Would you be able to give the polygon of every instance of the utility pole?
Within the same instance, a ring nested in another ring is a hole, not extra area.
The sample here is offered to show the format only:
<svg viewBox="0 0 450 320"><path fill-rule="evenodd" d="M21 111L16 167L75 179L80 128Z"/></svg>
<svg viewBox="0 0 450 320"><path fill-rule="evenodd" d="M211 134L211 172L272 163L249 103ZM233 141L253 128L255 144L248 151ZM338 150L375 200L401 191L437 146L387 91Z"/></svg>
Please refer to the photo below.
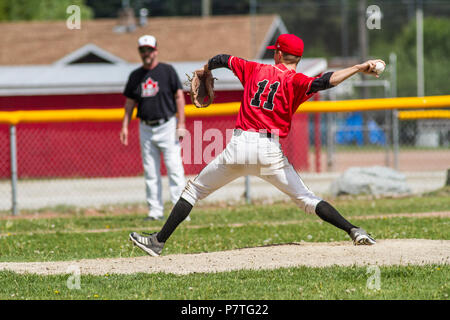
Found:
<svg viewBox="0 0 450 320"><path fill-rule="evenodd" d="M250 27L251 46L251 50L250 54L252 60L256 58L257 51L256 36L256 16L257 4L257 0L250 0L249 7L250 18L250 22L251 26Z"/></svg>
<svg viewBox="0 0 450 320"><path fill-rule="evenodd" d="M358 14L359 36L360 60L361 63L366 61L368 57L368 36L366 23L366 19L367 1L365 0L359 0L358 7ZM368 122L368 116L367 112L362 112L363 122L363 130L364 144L368 144L368 133L365 129ZM362 99L367 99L369 96L369 89L364 83L367 79L366 74L361 74L362 79L363 83L362 88L361 86Z"/></svg>
<svg viewBox="0 0 450 320"><path fill-rule="evenodd" d="M368 54L368 38L366 22L366 16L367 4L366 0L360 0L358 6L358 12L359 20L358 18L359 32L359 40L360 54L360 58L362 59L361 63L367 60ZM362 98L367 98L368 94L365 94L367 95Z"/></svg>
<svg viewBox="0 0 450 320"><path fill-rule="evenodd" d="M423 15L422 0L418 0L416 10L416 42L417 64L417 97L421 97L425 95L424 88L424 63L423 40Z"/></svg>
<svg viewBox="0 0 450 320"><path fill-rule="evenodd" d="M202 0L202 17L209 17L211 14L211 0Z"/></svg>
<svg viewBox="0 0 450 320"><path fill-rule="evenodd" d="M348 0L341 0L341 53L342 57L347 58L349 53L348 28Z"/></svg>

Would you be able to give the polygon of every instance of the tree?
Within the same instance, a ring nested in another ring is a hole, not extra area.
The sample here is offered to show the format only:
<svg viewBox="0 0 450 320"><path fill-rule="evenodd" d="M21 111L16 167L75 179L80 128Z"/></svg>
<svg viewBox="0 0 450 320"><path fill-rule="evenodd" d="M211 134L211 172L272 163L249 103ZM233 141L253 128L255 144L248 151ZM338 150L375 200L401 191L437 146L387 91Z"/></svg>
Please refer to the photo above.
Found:
<svg viewBox="0 0 450 320"><path fill-rule="evenodd" d="M424 58L425 80L425 95L440 95L449 94L448 81L448 70L450 70L450 62L448 58L448 53L450 50L450 20L437 18L426 18L424 21ZM398 90L400 96L414 96L417 94L416 41L416 24L413 20L410 24L405 27L395 42L395 46L398 57Z"/></svg>
<svg viewBox="0 0 450 320"><path fill-rule="evenodd" d="M81 10L81 19L89 19L93 17L93 13L92 9L85 5L85 0L0 0L0 21L33 21L42 20L46 21L51 20L65 20L68 16L66 9L71 5L78 5Z"/></svg>

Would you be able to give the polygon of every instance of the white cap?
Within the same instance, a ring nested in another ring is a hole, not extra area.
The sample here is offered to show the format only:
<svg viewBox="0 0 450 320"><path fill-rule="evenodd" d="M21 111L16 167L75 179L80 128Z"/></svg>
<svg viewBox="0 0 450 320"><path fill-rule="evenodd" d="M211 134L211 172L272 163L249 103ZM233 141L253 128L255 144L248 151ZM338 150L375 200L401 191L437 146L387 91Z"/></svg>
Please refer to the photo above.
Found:
<svg viewBox="0 0 450 320"><path fill-rule="evenodd" d="M156 42L156 38L154 36L148 35L143 35L145 36L141 36L138 40L139 47L144 46L153 47L151 48L156 48L157 44Z"/></svg>

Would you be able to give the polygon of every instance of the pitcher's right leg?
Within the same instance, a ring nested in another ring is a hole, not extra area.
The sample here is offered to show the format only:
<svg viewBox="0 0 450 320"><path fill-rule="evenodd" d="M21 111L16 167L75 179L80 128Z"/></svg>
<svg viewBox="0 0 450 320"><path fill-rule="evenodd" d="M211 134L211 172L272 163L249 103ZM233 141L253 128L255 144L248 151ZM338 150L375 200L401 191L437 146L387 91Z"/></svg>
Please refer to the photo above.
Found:
<svg viewBox="0 0 450 320"><path fill-rule="evenodd" d="M225 151L224 151L204 168L194 180L188 180L185 188L181 196L183 198L194 206L197 201L205 198L213 192L244 174L244 165L235 164L228 162L227 159L222 159L227 155L224 155Z"/></svg>
<svg viewBox="0 0 450 320"><path fill-rule="evenodd" d="M363 229L355 226L345 219L332 205L318 197L306 186L301 178L290 163L285 159L284 165L273 170L265 170L265 174L259 176L269 182L291 197L298 207L305 211L306 213L317 214L318 217L340 229L344 230L352 239L355 245L370 245L375 244L375 240Z"/></svg>
<svg viewBox="0 0 450 320"><path fill-rule="evenodd" d="M161 230L157 235L157 240L164 243L168 239L178 226L189 214L196 202L206 197L210 194L224 185L240 176L242 168L242 166L232 164L228 164L230 159L227 159L227 153L224 151L204 168L194 180L189 180L180 198L174 207L166 222Z"/></svg>

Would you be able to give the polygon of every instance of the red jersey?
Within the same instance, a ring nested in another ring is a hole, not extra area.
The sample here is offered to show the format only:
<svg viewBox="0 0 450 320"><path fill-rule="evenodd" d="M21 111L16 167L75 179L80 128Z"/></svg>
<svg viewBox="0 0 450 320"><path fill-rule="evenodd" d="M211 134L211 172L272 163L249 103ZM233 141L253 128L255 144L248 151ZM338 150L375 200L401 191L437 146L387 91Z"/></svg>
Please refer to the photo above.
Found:
<svg viewBox="0 0 450 320"><path fill-rule="evenodd" d="M310 88L312 81L318 77L309 77L301 73L297 73L293 70L288 69L283 64L273 65L268 65L245 60L231 55L228 61L228 66L239 79L244 88L243 96L236 124L236 128L246 131L258 131L265 130L285 138L289 132L292 118L300 104L312 97L314 93L307 94Z"/></svg>

